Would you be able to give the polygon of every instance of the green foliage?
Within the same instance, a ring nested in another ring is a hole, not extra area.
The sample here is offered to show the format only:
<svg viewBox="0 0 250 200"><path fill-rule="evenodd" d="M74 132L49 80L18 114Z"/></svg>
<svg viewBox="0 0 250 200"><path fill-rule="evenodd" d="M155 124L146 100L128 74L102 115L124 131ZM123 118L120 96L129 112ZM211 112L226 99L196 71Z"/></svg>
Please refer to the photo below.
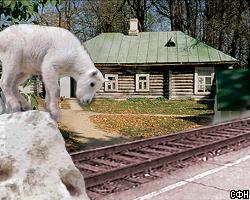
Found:
<svg viewBox="0 0 250 200"><path fill-rule="evenodd" d="M65 140L71 139L70 138L70 132L66 130L64 130L64 129L59 127L59 129L64 139Z"/></svg>
<svg viewBox="0 0 250 200"><path fill-rule="evenodd" d="M103 98L107 101L116 101L112 98Z"/></svg>
<svg viewBox="0 0 250 200"><path fill-rule="evenodd" d="M157 97L156 99L160 101L163 101L168 100L166 98L162 96L163 97Z"/></svg>
<svg viewBox="0 0 250 200"><path fill-rule="evenodd" d="M32 93L21 93L30 104L31 104L33 110L34 109L38 109L38 102L36 96Z"/></svg>
<svg viewBox="0 0 250 200"><path fill-rule="evenodd" d="M32 16L34 12L38 12L38 9L40 1L24 0L2 0L2 1L0 4L0 12L2 13L6 16L8 21L14 20L24 20L28 19Z"/></svg>
<svg viewBox="0 0 250 200"><path fill-rule="evenodd" d="M233 111L250 110L250 94L249 90L250 80L250 70L248 69L232 69L234 70L217 68L216 71L216 75L217 87L216 89L218 109L220 111Z"/></svg>
<svg viewBox="0 0 250 200"><path fill-rule="evenodd" d="M33 110L34 109L38 109L38 102L36 96L32 93L21 93L22 97L23 95L25 99L31 104ZM2 92L2 91L0 87L0 102L4 103L5 102L5 98Z"/></svg>
<svg viewBox="0 0 250 200"><path fill-rule="evenodd" d="M213 108L209 102L203 103L205 102L201 102L186 100L169 100L147 99L132 99L126 100L121 100L119 101L115 100L111 101L103 100L94 101L93 103L85 107L81 107L85 110L101 113L128 114L155 114L178 115L186 115L213 114Z"/></svg>
<svg viewBox="0 0 250 200"><path fill-rule="evenodd" d="M62 1L60 0L51 0L47 1L52 5L55 6L61 4Z"/></svg>
<svg viewBox="0 0 250 200"><path fill-rule="evenodd" d="M54 5L59 3L62 1L60 0L0 0L0 13L4 15L6 20L4 24L3 23L3 27L9 26L9 24L8 22L17 23L22 20L27 20L31 18L34 14L38 13L39 9L39 7L44 6L50 4Z"/></svg>
<svg viewBox="0 0 250 200"><path fill-rule="evenodd" d="M145 98L127 98L128 101L132 102L145 101Z"/></svg>
<svg viewBox="0 0 250 200"><path fill-rule="evenodd" d="M32 85L34 83L34 79L33 81L31 78L27 79L22 85L24 87L26 87Z"/></svg>

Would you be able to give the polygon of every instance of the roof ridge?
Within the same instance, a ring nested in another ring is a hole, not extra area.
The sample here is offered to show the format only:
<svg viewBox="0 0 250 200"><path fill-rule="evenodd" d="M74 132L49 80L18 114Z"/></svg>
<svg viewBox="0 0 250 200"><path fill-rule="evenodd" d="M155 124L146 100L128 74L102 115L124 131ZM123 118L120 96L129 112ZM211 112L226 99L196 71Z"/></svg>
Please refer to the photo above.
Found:
<svg viewBox="0 0 250 200"><path fill-rule="evenodd" d="M204 42L197 39L188 35L181 31L157 31L155 32L141 32L136 36L131 36L120 33L111 32L109 33L102 33L95 37L85 42L84 42L86 49L90 52L90 56L91 56L95 63L105 63L134 64L159 63L170 64L182 62L183 63L216 63L223 62L234 63L238 61L231 56L210 46ZM164 47L165 41L171 37L172 35L175 40L176 44L175 46L176 50L171 49L174 47ZM135 41L137 46L136 47L131 53L131 42ZM101 54L108 54L108 55L102 58ZM153 48L153 52L154 56L151 56L151 51ZM112 47L114 50L110 51ZM105 48L101 47L105 46Z"/></svg>

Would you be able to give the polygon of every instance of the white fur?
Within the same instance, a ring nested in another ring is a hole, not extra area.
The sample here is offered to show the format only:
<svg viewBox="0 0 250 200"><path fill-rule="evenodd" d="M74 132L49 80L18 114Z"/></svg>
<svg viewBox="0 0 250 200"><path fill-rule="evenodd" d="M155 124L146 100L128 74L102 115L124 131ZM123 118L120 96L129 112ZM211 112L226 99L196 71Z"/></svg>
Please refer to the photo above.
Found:
<svg viewBox="0 0 250 200"><path fill-rule="evenodd" d="M13 112L30 109L30 106L24 98L20 94L17 87L26 80L31 75L42 74L46 90L46 107L54 119L58 121L58 109L59 87L58 80L60 76L69 76L73 78L77 81L77 89L76 93L81 103L90 103L96 91L100 89L104 79L100 71L96 69L90 57L78 39L70 32L62 28L23 24L24 25L14 25L0 32L0 59L2 62L3 68L3 72L0 84L6 98L6 102ZM92 82L96 85L93 87L89 86Z"/></svg>

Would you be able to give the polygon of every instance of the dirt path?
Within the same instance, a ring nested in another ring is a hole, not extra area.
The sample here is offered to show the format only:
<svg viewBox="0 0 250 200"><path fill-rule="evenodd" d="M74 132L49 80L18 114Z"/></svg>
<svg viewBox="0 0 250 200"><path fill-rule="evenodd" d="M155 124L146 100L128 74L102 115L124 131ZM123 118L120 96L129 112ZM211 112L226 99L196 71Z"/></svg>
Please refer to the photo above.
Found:
<svg viewBox="0 0 250 200"><path fill-rule="evenodd" d="M120 135L112 133L112 134L103 131L97 128L90 120L90 116L95 115L97 115L95 113L83 111L69 110L61 110L62 114L61 122L66 126L73 132L74 132L74 138L85 145L86 145L86 148L91 147L97 147L118 143L123 142L128 140L128 139Z"/></svg>
<svg viewBox="0 0 250 200"><path fill-rule="evenodd" d="M100 147L108 145L115 144L127 141L129 141L129 138L127 138L116 133L109 133L102 130L98 128L95 124L91 122L90 117L94 115L114 115L121 116L119 115L140 116L147 116L170 117L188 117L192 115L176 115L154 114L119 114L101 113L97 113L80 110L76 110L62 109L61 112L62 112L62 116L61 121L70 131L74 133L73 137L84 146L85 149Z"/></svg>

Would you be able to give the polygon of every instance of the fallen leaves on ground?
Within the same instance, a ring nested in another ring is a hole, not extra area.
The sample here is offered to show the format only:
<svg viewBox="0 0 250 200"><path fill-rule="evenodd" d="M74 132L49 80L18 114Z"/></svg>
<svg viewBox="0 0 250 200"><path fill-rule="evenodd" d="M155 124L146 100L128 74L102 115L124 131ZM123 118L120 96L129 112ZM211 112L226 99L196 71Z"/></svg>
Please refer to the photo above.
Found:
<svg viewBox="0 0 250 200"><path fill-rule="evenodd" d="M109 132L115 132L134 138L145 138L155 136L164 135L169 133L181 131L197 127L203 125L208 125L211 121L211 116L201 116L179 117L146 116L136 115L96 115L91 117L92 122L94 122L99 128Z"/></svg>
<svg viewBox="0 0 250 200"><path fill-rule="evenodd" d="M127 100L123 100L119 101L115 100L96 100L91 105L81 107L85 110L100 113L124 114L154 114L177 115L189 115L208 114L212 114L213 112L211 103L203 103L192 100L169 100L146 99L135 101Z"/></svg>

